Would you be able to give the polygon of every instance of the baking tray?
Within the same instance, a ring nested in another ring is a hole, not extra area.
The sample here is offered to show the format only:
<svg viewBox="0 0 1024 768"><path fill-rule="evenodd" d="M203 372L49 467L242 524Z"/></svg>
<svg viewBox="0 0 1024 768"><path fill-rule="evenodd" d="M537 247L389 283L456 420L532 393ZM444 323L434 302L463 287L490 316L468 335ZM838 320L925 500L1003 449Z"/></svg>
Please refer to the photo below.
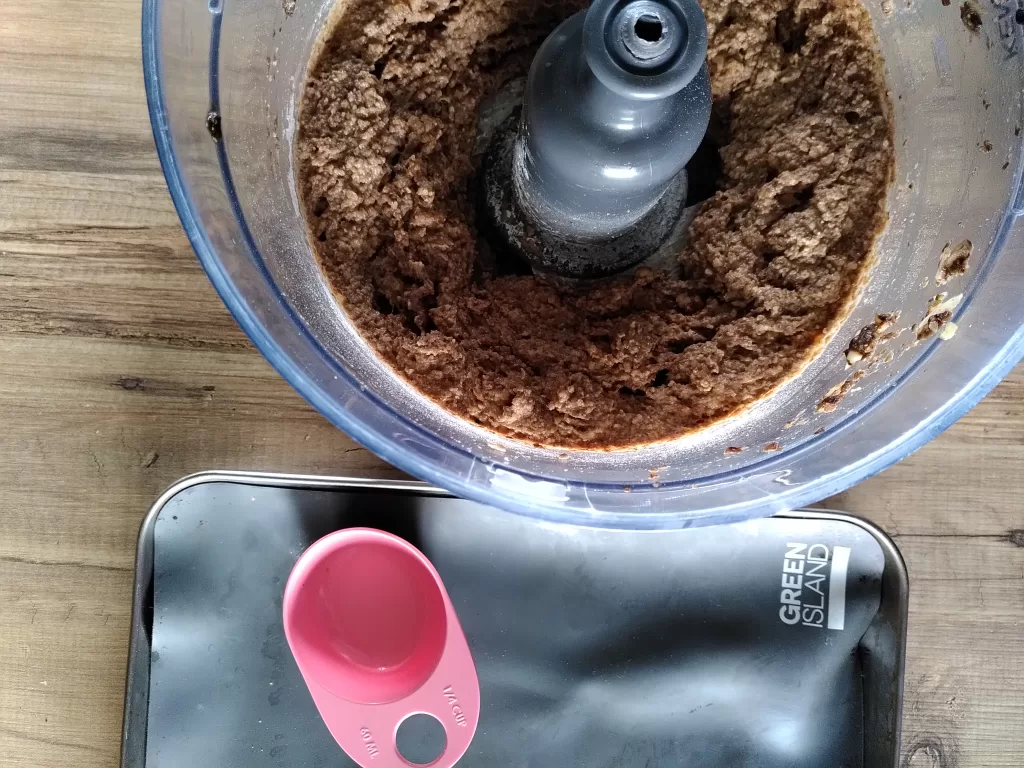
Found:
<svg viewBox="0 0 1024 768"><path fill-rule="evenodd" d="M178 766L351 766L320 720L284 640L280 619L281 593L292 563L311 542L336 529L367 525L391 531L413 542L431 559L444 580L474 655L481 681L482 711L477 736L460 765L473 768L717 766L877 768L898 766L908 587L903 558L884 532L863 520L830 511L798 511L734 525L675 531L606 531L539 523L456 498L422 483L210 471L183 479L158 498L142 524L138 546L123 731L122 768ZM797 566L807 572L803 590L792 590Z"/></svg>

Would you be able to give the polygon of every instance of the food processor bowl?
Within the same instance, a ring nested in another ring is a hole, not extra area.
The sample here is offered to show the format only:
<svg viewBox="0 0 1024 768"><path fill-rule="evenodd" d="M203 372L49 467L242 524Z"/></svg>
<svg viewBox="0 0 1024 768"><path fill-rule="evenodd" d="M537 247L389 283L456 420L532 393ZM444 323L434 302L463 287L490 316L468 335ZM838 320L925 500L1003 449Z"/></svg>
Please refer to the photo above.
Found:
<svg viewBox="0 0 1024 768"><path fill-rule="evenodd" d="M855 305L822 350L799 375L736 416L674 441L621 451L575 451L538 447L499 436L451 415L415 391L378 359L337 304L313 256L296 192L293 159L297 106L309 61L334 0L144 0L143 37L145 80L156 145L182 225L217 290L242 328L279 372L328 419L385 460L454 494L545 520L606 527L661 528L736 521L803 505L836 493L903 458L968 411L1021 358L1024 273L1024 192L1021 182L1024 14L1011 0L944 4L880 1L867 4L884 54L895 122L896 176L889 197L889 224L878 240L877 257ZM864 360L854 339L881 314L900 314L891 327L902 332ZM969 239L967 272L936 286L940 258Z"/></svg>

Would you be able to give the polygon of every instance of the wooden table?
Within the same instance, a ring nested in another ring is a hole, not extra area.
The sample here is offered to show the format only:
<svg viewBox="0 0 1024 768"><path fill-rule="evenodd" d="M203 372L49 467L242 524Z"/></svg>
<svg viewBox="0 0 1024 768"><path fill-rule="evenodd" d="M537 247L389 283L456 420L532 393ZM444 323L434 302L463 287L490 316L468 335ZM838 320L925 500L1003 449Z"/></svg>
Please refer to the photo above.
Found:
<svg viewBox="0 0 1024 768"><path fill-rule="evenodd" d="M133 559L138 525L149 504L172 480L200 469L223 468L392 476L399 473L353 443L307 406L253 349L218 300L189 247L170 202L152 144L141 74L139 0L11 2L0 7L0 468L0 765L112 767L118 759ZM912 592L904 731L905 767L1021 766L1024 753L1024 368L1020 368L965 419L913 457L830 503L874 519L892 533L910 565Z"/></svg>

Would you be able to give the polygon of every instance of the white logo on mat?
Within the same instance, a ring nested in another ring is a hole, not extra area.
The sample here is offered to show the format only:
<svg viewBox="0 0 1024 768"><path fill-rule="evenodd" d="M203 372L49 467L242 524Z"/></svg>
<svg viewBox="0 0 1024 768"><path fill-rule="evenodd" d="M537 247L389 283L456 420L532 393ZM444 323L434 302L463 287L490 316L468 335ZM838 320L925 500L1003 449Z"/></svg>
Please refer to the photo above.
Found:
<svg viewBox="0 0 1024 768"><path fill-rule="evenodd" d="M787 543L782 567L779 618L786 624L842 630L845 624L845 603L847 574L851 551L849 547L836 546L830 551L829 547L823 544Z"/></svg>

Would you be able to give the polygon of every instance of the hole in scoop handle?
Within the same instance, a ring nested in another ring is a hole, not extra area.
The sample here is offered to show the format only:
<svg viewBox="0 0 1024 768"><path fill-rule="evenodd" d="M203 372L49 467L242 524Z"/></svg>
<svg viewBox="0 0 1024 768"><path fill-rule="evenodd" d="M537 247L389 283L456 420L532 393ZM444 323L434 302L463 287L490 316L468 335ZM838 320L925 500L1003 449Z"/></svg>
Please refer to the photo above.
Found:
<svg viewBox="0 0 1024 768"><path fill-rule="evenodd" d="M418 713L407 717L397 728L396 739L398 752L406 760L415 765L429 765L436 762L442 755L446 747L447 737L444 727L434 716Z"/></svg>

